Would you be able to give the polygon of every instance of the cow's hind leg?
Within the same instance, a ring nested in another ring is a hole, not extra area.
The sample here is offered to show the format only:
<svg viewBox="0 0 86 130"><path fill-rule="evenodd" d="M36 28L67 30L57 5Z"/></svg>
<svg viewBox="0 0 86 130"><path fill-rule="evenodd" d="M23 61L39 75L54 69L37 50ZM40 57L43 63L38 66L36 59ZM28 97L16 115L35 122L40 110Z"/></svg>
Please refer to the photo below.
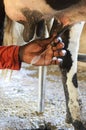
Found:
<svg viewBox="0 0 86 130"><path fill-rule="evenodd" d="M63 83L65 94L67 110L67 122L72 123L75 129L76 130L86 130L86 127L85 129L81 120L81 113L80 115L81 107L79 101L78 89L77 76L77 57L79 45L80 36L83 28L84 23L82 22L80 23L79 23L75 25L69 30L66 31L63 38L67 52L66 56L64 57L62 65L60 66L62 74ZM69 40L69 41L67 40L68 38Z"/></svg>

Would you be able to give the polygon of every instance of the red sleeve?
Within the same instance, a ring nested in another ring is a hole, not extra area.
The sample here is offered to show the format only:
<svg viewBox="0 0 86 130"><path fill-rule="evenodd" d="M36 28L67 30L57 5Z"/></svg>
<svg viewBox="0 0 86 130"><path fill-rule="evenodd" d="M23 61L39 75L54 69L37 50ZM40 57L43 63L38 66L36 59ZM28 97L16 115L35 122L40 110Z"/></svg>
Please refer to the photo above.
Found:
<svg viewBox="0 0 86 130"><path fill-rule="evenodd" d="M19 54L18 56L19 52L19 46L12 45L10 46L0 46L0 69L6 69L19 70L21 67L21 62L19 60Z"/></svg>

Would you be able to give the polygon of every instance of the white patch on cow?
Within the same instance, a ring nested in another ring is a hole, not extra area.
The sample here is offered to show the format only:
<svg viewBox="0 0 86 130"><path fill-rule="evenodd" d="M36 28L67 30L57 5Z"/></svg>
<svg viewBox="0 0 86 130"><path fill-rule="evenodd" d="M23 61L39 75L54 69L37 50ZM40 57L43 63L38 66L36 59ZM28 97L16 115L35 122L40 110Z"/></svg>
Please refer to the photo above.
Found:
<svg viewBox="0 0 86 130"><path fill-rule="evenodd" d="M4 33L3 45L7 45L5 46L12 45L23 45L27 43L25 42L24 42L23 38L23 34L22 36L23 32L24 26L21 24L17 22L11 21L9 18L5 17ZM9 80L12 74L12 70L4 69L5 70L0 70L0 74L6 79L4 80Z"/></svg>
<svg viewBox="0 0 86 130"><path fill-rule="evenodd" d="M79 43L80 37L84 24L84 22L82 22L77 24L76 24L71 28L70 35L68 50L69 50L72 56L72 60L73 60L72 66L70 70L67 74L67 83L66 83L68 88L69 98L69 104L68 104L71 115L74 121L75 120L80 120L80 107L78 101L79 97L78 99L78 88L75 87L72 81L73 76L77 71L77 55L79 47Z"/></svg>
<svg viewBox="0 0 86 130"><path fill-rule="evenodd" d="M24 26L21 24L17 22L11 20L7 17L5 17L4 33L3 45L21 45L25 43L23 39L23 34L22 36L23 32Z"/></svg>
<svg viewBox="0 0 86 130"><path fill-rule="evenodd" d="M13 25L13 40L16 45L21 45L26 43L23 39L23 32L24 26L21 24L17 22L14 22Z"/></svg>

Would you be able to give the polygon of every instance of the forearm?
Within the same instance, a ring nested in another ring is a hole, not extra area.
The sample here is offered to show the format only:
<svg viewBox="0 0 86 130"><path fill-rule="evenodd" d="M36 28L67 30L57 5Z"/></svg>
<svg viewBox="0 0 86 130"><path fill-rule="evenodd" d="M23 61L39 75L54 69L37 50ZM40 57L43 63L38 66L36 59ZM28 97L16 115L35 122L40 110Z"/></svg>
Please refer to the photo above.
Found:
<svg viewBox="0 0 86 130"><path fill-rule="evenodd" d="M19 48L21 47L13 45L12 45L10 46L0 46L0 69L6 69L19 70L21 67L21 61L19 59Z"/></svg>

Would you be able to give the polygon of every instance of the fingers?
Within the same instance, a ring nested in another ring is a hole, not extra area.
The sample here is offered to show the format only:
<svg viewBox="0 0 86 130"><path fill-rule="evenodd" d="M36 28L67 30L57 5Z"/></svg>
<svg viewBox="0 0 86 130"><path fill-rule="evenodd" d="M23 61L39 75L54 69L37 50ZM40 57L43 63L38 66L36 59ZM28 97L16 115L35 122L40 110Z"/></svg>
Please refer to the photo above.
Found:
<svg viewBox="0 0 86 130"><path fill-rule="evenodd" d="M52 46L53 51L59 50L64 48L64 43L63 43L61 38L59 37L57 38L55 38L53 43L52 41L51 47Z"/></svg>
<svg viewBox="0 0 86 130"><path fill-rule="evenodd" d="M41 46L45 46L50 44L51 46L52 41L53 43L57 35L57 33L55 31L52 36L48 38L41 40L40 39L40 44Z"/></svg>
<svg viewBox="0 0 86 130"><path fill-rule="evenodd" d="M61 64L64 61L60 58L66 55L66 50L64 50L63 48L64 48L64 43L62 42L62 39L59 37L57 39L54 40L54 43L55 45L52 47L52 50L53 50L53 58L52 58L52 61L51 64L54 64L55 65L56 64L57 65ZM62 49L63 49L63 50Z"/></svg>
<svg viewBox="0 0 86 130"><path fill-rule="evenodd" d="M59 43L54 47L52 47L52 49L53 51L60 50L64 48L64 43L62 42L63 43Z"/></svg>
<svg viewBox="0 0 86 130"><path fill-rule="evenodd" d="M55 64L53 65L57 64L55 65L59 64L58 65L62 63L63 61L64 60L60 57L62 57L66 55L66 50L60 50L58 51L54 51L53 55L54 55L52 59L51 64Z"/></svg>
<svg viewBox="0 0 86 130"><path fill-rule="evenodd" d="M45 49L47 50L43 52L45 53L42 53L41 57L39 57L44 59L40 61L42 62L39 61L36 65L40 64L41 62L41 65L47 65L45 66L50 65L52 64L57 65L61 64L63 60L61 58L66 55L66 50L62 49L64 48L64 43L63 43L61 38L56 38L53 40L55 44L54 48L53 46L52 48L52 44L47 47L49 48Z"/></svg>
<svg viewBox="0 0 86 130"><path fill-rule="evenodd" d="M54 56L57 57L61 57L66 55L66 50L60 50L58 51L54 51Z"/></svg>
<svg viewBox="0 0 86 130"><path fill-rule="evenodd" d="M35 61L36 61L38 62L32 64L39 65L45 66L44 65L46 66L51 65L58 65L62 63L63 61L64 60L60 57L62 57L66 55L66 51L64 50L58 51L60 52L56 51L54 53L50 50L47 50L49 51L40 56L40 58L38 57L37 56Z"/></svg>
<svg viewBox="0 0 86 130"><path fill-rule="evenodd" d="M52 46L53 50L61 49L64 48L64 43L63 43L61 38L60 37L56 38L56 33L54 33L51 38L49 38L39 41L39 42L41 46L42 47L49 46L47 45Z"/></svg>
<svg viewBox="0 0 86 130"><path fill-rule="evenodd" d="M54 57L50 60L45 60L44 64L45 66L52 65L59 65L64 61L60 58Z"/></svg>
<svg viewBox="0 0 86 130"><path fill-rule="evenodd" d="M51 63L53 65L57 65L61 64L63 60L61 58L53 57Z"/></svg>

